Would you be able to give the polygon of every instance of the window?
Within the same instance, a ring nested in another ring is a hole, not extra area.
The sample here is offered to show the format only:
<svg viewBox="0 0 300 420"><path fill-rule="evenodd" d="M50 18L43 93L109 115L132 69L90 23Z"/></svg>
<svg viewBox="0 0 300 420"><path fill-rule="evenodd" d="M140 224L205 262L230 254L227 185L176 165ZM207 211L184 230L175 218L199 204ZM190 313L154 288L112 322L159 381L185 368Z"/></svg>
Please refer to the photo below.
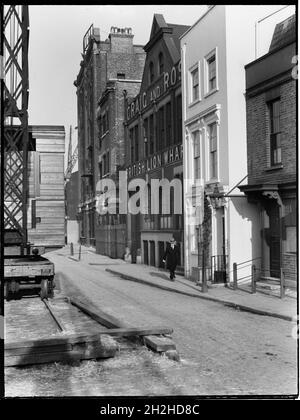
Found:
<svg viewBox="0 0 300 420"><path fill-rule="evenodd" d="M154 80L154 65L152 61L151 61L149 65L149 83L152 83Z"/></svg>
<svg viewBox="0 0 300 420"><path fill-rule="evenodd" d="M102 158L103 164L103 175L106 175L107 171L106 173L106 155L104 154Z"/></svg>
<svg viewBox="0 0 300 420"><path fill-rule="evenodd" d="M151 156L154 152L154 127L153 114L151 114L149 120L149 153Z"/></svg>
<svg viewBox="0 0 300 420"><path fill-rule="evenodd" d="M163 149L165 145L165 130L164 111L164 107L161 107L158 112L158 139L157 150Z"/></svg>
<svg viewBox="0 0 300 420"><path fill-rule="evenodd" d="M102 135L102 116L100 116L98 122L99 130L99 134L101 138Z"/></svg>
<svg viewBox="0 0 300 420"><path fill-rule="evenodd" d="M212 179L217 178L218 175L217 170L217 127L216 123L214 123L209 125L208 126L209 150L209 169L210 173L209 174L209 178Z"/></svg>
<svg viewBox="0 0 300 420"><path fill-rule="evenodd" d="M281 163L281 141L280 137L281 133L280 132L280 99L277 99L269 103L270 128L270 158L271 166L277 165Z"/></svg>
<svg viewBox="0 0 300 420"><path fill-rule="evenodd" d="M216 89L216 58L215 53L214 55L210 57L207 61L208 65L208 90L211 91L215 89Z"/></svg>
<svg viewBox="0 0 300 420"><path fill-rule="evenodd" d="M106 131L106 117L104 113L102 116L102 135L104 135Z"/></svg>
<svg viewBox="0 0 300 420"><path fill-rule="evenodd" d="M134 128L134 138L135 142L134 146L135 152L135 161L138 161L139 159L139 132L139 127L137 124Z"/></svg>
<svg viewBox="0 0 300 420"><path fill-rule="evenodd" d="M106 131L110 130L109 129L109 114L107 109L105 116L106 114Z"/></svg>
<svg viewBox="0 0 300 420"><path fill-rule="evenodd" d="M98 166L99 168L99 178L101 179L103 175L102 170L102 162L99 162Z"/></svg>
<svg viewBox="0 0 300 420"><path fill-rule="evenodd" d="M135 162L134 161L134 129L132 129L134 128L130 129L129 133L130 143L130 153L131 163Z"/></svg>
<svg viewBox="0 0 300 420"><path fill-rule="evenodd" d="M159 75L163 74L164 70L164 59L163 54L164 53L160 52L158 58L158 73Z"/></svg>
<svg viewBox="0 0 300 420"><path fill-rule="evenodd" d="M109 154L109 150L106 155L107 156L106 159L106 173L109 173L110 171L110 163Z"/></svg>
<svg viewBox="0 0 300 420"><path fill-rule="evenodd" d="M125 79L125 73L117 73L117 79Z"/></svg>
<svg viewBox="0 0 300 420"><path fill-rule="evenodd" d="M217 48L216 48L208 54L205 58L204 62L205 80L205 95L211 94L217 90L218 90L218 67L217 52Z"/></svg>
<svg viewBox="0 0 300 420"><path fill-rule="evenodd" d="M166 105L166 145L168 146L172 144L172 128L171 109L171 104L169 101Z"/></svg>
<svg viewBox="0 0 300 420"><path fill-rule="evenodd" d="M149 134L149 126L148 128L149 123L149 119L147 118L145 118L143 122L143 128L144 136L143 134L144 146L144 156L146 157L148 154Z"/></svg>
<svg viewBox="0 0 300 420"><path fill-rule="evenodd" d="M198 251L199 239L199 226L194 226L194 228L192 234L192 251L196 253Z"/></svg>
<svg viewBox="0 0 300 420"><path fill-rule="evenodd" d="M199 99L199 71L197 66L191 73L191 101L193 102Z"/></svg>
<svg viewBox="0 0 300 420"><path fill-rule="evenodd" d="M196 180L201 178L201 172L200 149L200 134L199 130L198 130L193 133L192 134L193 138L194 156L194 179L196 182Z"/></svg>

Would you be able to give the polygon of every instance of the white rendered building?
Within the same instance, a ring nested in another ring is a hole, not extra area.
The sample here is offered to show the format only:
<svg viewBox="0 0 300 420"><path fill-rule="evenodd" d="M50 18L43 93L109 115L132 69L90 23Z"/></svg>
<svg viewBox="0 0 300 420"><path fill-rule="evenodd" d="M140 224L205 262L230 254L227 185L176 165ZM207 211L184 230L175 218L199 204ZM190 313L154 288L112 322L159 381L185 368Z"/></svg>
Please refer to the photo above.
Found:
<svg viewBox="0 0 300 420"><path fill-rule="evenodd" d="M196 281L199 277L198 267L204 266L207 278L218 282L232 280L232 266L259 257L259 235L252 227L259 224L259 212L254 204L248 203L247 199L236 186L247 181L246 117L245 86L245 65L264 53L270 42L274 27L289 11L278 5L274 6L217 5L209 7L207 11L181 38L181 60L183 111L183 149L185 218L184 223L184 238L185 276ZM199 179L203 181L206 198L200 206L204 207L205 200L204 222L199 229L200 218L193 226L187 216L189 203L194 202L191 197L191 188ZM239 274L239 278L250 274L251 265L245 264L244 272ZM273 28L270 32L268 25Z"/></svg>

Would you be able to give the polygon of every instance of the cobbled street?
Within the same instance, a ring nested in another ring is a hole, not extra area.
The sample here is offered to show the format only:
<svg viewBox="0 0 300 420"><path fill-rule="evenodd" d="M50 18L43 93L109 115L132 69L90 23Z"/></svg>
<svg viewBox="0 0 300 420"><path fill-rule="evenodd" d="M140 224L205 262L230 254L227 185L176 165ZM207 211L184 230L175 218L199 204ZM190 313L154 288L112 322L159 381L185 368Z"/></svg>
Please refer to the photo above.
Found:
<svg viewBox="0 0 300 420"><path fill-rule="evenodd" d="M59 292L70 296L75 295L91 302L103 311L113 315L126 324L133 326L146 326L161 325L173 328L173 338L180 356L180 362L173 361L152 352L143 346L129 346L118 353L115 358L102 361L84 361L78 366L62 365L58 363L21 369L6 368L6 395L43 395L47 396L96 395L223 395L266 395L293 394L297 393L296 341L293 337L294 323L270 317L252 314L225 307L220 304L161 290L121 279L106 272L107 265L88 266L83 262L75 262L57 253L51 253L51 259L55 262Z"/></svg>

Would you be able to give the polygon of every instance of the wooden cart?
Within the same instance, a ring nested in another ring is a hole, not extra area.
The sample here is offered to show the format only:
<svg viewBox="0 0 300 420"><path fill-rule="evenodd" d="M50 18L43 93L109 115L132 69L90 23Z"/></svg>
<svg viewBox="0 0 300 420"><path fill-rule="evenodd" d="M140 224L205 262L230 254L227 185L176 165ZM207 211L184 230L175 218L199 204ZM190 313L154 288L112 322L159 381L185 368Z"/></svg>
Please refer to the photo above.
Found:
<svg viewBox="0 0 300 420"><path fill-rule="evenodd" d="M42 299L50 297L53 297L54 281L54 264L44 257L38 255L10 256L4 256L4 295L7 300L14 294L20 295L22 291L29 290L34 293L39 293Z"/></svg>

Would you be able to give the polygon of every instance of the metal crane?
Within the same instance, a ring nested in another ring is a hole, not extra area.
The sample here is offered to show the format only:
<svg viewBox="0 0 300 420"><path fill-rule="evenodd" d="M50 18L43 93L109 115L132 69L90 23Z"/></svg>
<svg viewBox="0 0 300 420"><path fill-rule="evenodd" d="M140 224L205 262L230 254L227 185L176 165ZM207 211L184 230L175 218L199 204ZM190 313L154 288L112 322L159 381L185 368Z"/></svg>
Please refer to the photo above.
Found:
<svg viewBox="0 0 300 420"><path fill-rule="evenodd" d="M3 78L1 82L1 91L3 111L3 138L1 142L3 149L1 169L1 183L4 187L3 210L1 221L4 225L4 240L2 239L5 245L19 245L23 256L27 246L27 196L28 186L27 165L29 140L28 123L28 52L29 30L29 17L27 5L1 5L1 17L3 25L3 31L1 35L1 45L3 60Z"/></svg>

